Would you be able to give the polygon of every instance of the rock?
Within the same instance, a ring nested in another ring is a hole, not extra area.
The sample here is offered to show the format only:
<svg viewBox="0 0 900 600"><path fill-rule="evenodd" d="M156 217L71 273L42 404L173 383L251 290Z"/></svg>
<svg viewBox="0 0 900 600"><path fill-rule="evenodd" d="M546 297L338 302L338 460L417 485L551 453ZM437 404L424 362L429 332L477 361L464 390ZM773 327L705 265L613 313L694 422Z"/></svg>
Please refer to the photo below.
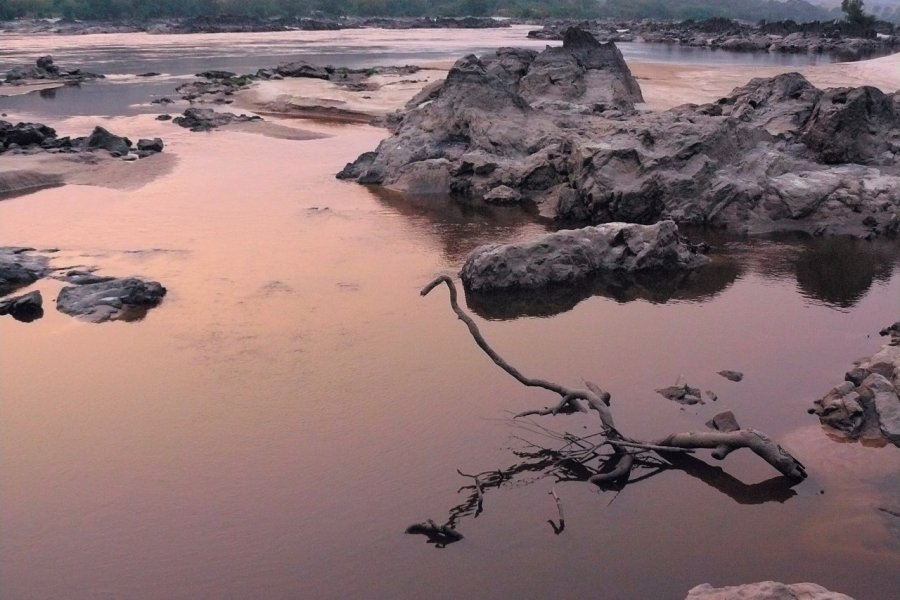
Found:
<svg viewBox="0 0 900 600"><path fill-rule="evenodd" d="M161 75L161 73L153 71L149 72L148 72L137 74L137 77L142 77L147 78L152 77L156 77Z"/></svg>
<svg viewBox="0 0 900 600"><path fill-rule="evenodd" d="M675 401L687 405L692 405L702 403L701 391L697 388L693 388L685 384L658 389L655 391L669 400Z"/></svg>
<svg viewBox="0 0 900 600"><path fill-rule="evenodd" d="M0 315L6 315L8 314L18 321L27 322L31 322L43 316L42 299L40 291L34 291L23 295L3 300L0 300Z"/></svg>
<svg viewBox="0 0 900 600"><path fill-rule="evenodd" d="M724 432L729 432L741 429L732 411L725 411L714 416L711 420L706 423L706 426L711 429Z"/></svg>
<svg viewBox="0 0 900 600"><path fill-rule="evenodd" d="M641 225L614 223L574 230L565 230L545 235L531 241L504 245L492 244L479 247L471 252L463 265L460 275L466 290L483 291L510 289L533 289L555 284L571 284L602 271L623 271L695 269L707 263L709 259L695 250L678 235L677 225L670 221L665 221L652 225Z"/></svg>
<svg viewBox="0 0 900 600"><path fill-rule="evenodd" d="M31 284L49 273L48 259L44 256L33 253L33 249L16 247L0 247L0 295L5 295L17 289Z"/></svg>
<svg viewBox="0 0 900 600"><path fill-rule="evenodd" d="M156 120L161 121L167 121L172 120L172 116L169 114L159 114L161 115L157 115Z"/></svg>
<svg viewBox="0 0 900 600"><path fill-rule="evenodd" d="M135 278L114 278L107 281L63 287L57 299L57 310L66 314L96 323L112 320L136 320L142 318L149 309L159 305L167 291L160 283L153 281L145 281Z"/></svg>
<svg viewBox="0 0 900 600"><path fill-rule="evenodd" d="M692 588L689 592L685 600L847 600L854 600L850 596L830 591L816 584L808 583L786 584L770 581L714 589L709 583Z"/></svg>
<svg viewBox="0 0 900 600"><path fill-rule="evenodd" d="M718 372L718 374L727 379L734 382L741 382L744 376L743 373L737 371L729 370L723 370Z"/></svg>
<svg viewBox="0 0 900 600"><path fill-rule="evenodd" d="M484 195L484 201L493 204L499 204L503 205L508 204L516 204L522 201L522 195L517 191L505 185L501 185L494 188Z"/></svg>
<svg viewBox="0 0 900 600"><path fill-rule="evenodd" d="M846 381L832 389L822 398L814 402L813 414L817 415L822 423L844 432L852 438L875 438L882 437L900 447L900 345L893 345L893 338L871 357L862 361L845 376ZM889 326L885 331L893 331Z"/></svg>
<svg viewBox="0 0 900 600"><path fill-rule="evenodd" d="M310 64L304 61L293 61L295 62L286 63L279 65L274 69L274 72L284 77L309 78L313 78L329 80L329 73L326 68Z"/></svg>
<svg viewBox="0 0 900 600"><path fill-rule="evenodd" d="M14 144L22 147L41 144L50 139L56 138L56 130L40 123L19 123L15 125L5 121L0 121L0 151Z"/></svg>
<svg viewBox="0 0 900 600"><path fill-rule="evenodd" d="M869 164L882 153L900 143L900 106L895 99L896 95L888 95L873 87L829 89L821 96L805 126L801 141L815 152L821 161L827 164L856 163Z"/></svg>
<svg viewBox="0 0 900 600"><path fill-rule="evenodd" d="M139 151L157 153L162 151L164 147L164 143L162 139L157 137L152 139L139 139L136 146Z"/></svg>
<svg viewBox="0 0 900 600"><path fill-rule="evenodd" d="M208 131L217 127L237 122L246 122L263 120L259 116L249 116L244 114L238 115L227 112L219 112L206 108L189 108L184 111L183 116L176 117L172 120L176 124L194 131Z"/></svg>
<svg viewBox="0 0 900 600"><path fill-rule="evenodd" d="M127 137L122 137L111 133L101 126L96 126L86 142L87 148L94 149L103 149L109 151L112 155L125 156L130 152L131 142Z"/></svg>

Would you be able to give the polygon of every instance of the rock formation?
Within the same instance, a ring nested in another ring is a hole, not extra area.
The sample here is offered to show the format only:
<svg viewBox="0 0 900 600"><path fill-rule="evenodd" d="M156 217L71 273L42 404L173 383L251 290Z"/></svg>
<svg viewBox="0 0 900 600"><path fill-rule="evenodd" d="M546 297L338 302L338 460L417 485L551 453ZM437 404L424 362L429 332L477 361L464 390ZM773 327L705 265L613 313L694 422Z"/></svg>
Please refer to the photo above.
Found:
<svg viewBox="0 0 900 600"><path fill-rule="evenodd" d="M76 84L84 81L105 78L100 74L86 72L79 69L62 69L54 63L53 58L49 55L38 58L34 66L28 67L13 67L6 72L5 79L6 84L18 84L38 80L60 81L69 84Z"/></svg>
<svg viewBox="0 0 900 600"><path fill-rule="evenodd" d="M403 116L392 136L342 169L338 177L406 192L451 194L465 199L534 202L544 214L565 222L593 224L614 221L652 223L664 219L723 227L745 232L796 230L814 233L848 233L863 237L900 232L900 94L885 94L873 87L820 91L796 73L754 80L713 104L680 106L664 112L640 113L633 109L641 100L640 90L614 45L601 43L574 28L566 33L563 48L549 48L541 53L519 49L501 49L489 57L464 56L451 69L444 84Z"/></svg>
<svg viewBox="0 0 900 600"><path fill-rule="evenodd" d="M20 288L30 284L46 276L50 271L48 257L34 253L34 248L10 247L0 247L0 296L6 295Z"/></svg>
<svg viewBox="0 0 900 600"><path fill-rule="evenodd" d="M40 123L18 123L14 125L9 122L0 120L0 153L70 152L91 151L100 149L108 151L112 156L121 157L132 155L132 158L143 158L162 150L162 141L157 138L149 144L139 145L136 149L127 137L116 135L97 125L88 137L71 138L67 136L59 138L55 129ZM21 187L40 187L44 185L53 185L52 180L39 185L25 185L23 180ZM12 188L14 182L10 182Z"/></svg>
<svg viewBox="0 0 900 600"><path fill-rule="evenodd" d="M890 340L874 356L862 361L846 373L844 382L831 390L822 398L816 400L810 412L816 414L824 425L837 429L853 439L872 440L885 439L900 447L900 321L880 331L881 335L889 336Z"/></svg>

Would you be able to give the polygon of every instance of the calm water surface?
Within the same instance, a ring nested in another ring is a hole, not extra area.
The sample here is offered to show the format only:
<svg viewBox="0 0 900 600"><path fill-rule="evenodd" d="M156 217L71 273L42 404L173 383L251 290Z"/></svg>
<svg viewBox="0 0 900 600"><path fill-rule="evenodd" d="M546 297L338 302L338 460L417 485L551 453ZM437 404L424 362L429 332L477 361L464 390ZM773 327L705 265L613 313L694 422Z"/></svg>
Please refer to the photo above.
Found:
<svg viewBox="0 0 900 600"><path fill-rule="evenodd" d="M0 202L0 244L60 248L53 265L99 265L102 273L153 277L170 289L164 303L139 323L84 324L52 310L60 282L39 281L49 310L31 325L0 318L0 598L578 598L683 598L689 588L705 581L720 585L762 580L813 581L863 599L892 598L900 581L900 541L881 507L898 508L900 456L895 447L866 447L832 441L805 410L857 359L881 345L875 331L898 318L900 306L900 245L842 240L743 239L701 232L716 248L712 266L680 280L596 281L578 290L537 298L469 299L485 334L501 353L528 374L575 384L588 377L610 391L622 429L642 439L697 428L718 411L733 409L741 423L770 432L807 464L811 478L792 488L775 479L769 466L739 452L720 465L687 465L612 493L526 471L486 497L484 514L460 520L464 541L441 550L403 532L407 524L429 518L442 522L466 497L458 473L512 467L524 442L547 443L539 433L512 425L509 414L554 400L517 384L482 356L448 307L443 289L421 299L417 292L436 272L455 273L467 252L483 242L523 239L545 230L520 213L386 194L332 178L346 161L375 146L385 132L365 126L304 125L331 137L301 142L228 131L197 135L139 113L107 119L109 129L134 137L162 136L177 165L138 190L70 185ZM696 387L717 391L719 402L682 408L653 392L681 377ZM77 116L50 122L64 134L81 134L98 122L97 116ZM541 420L540 424L580 433L594 421L575 415ZM567 530L557 536L547 523L557 512L548 491L555 485L565 507ZM715 374L720 369L742 370L746 380L734 384Z"/></svg>

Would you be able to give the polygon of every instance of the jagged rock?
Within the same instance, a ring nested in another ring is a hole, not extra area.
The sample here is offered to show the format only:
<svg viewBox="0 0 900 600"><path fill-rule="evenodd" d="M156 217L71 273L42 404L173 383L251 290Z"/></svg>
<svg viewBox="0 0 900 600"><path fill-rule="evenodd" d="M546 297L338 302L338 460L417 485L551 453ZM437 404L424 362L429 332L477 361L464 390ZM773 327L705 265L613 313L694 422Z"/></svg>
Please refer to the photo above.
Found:
<svg viewBox="0 0 900 600"><path fill-rule="evenodd" d="M484 201L493 204L516 204L522 201L522 195L517 191L505 185L501 185L494 188L484 195Z"/></svg>
<svg viewBox="0 0 900 600"><path fill-rule="evenodd" d="M126 137L117 136L100 126L96 126L86 142L87 147L93 149L104 149L115 155L123 156L128 154L132 145L130 140Z"/></svg>
<svg viewBox="0 0 900 600"><path fill-rule="evenodd" d="M76 83L93 79L104 78L103 75L88 72L84 72L78 69L61 70L54 62L50 55L37 58L34 66L28 68L19 66L8 70L5 77L6 83L20 83L26 80L61 80L67 83Z"/></svg>
<svg viewBox="0 0 900 600"><path fill-rule="evenodd" d="M866 86L858 88L841 88L827 90L818 101L801 137L801 141L815 152L821 161L827 164L838 164L851 162L867 164L886 151L900 148L900 104L896 95L888 95L873 87Z"/></svg>
<svg viewBox="0 0 900 600"><path fill-rule="evenodd" d="M703 584L695 587L690 590L685 600L854 600L850 596L830 591L820 585L809 583L786 584L770 581L728 587L715 588L708 584Z"/></svg>
<svg viewBox="0 0 900 600"><path fill-rule="evenodd" d="M142 318L149 309L159 305L167 291L160 283L153 281L145 281L135 278L114 278L106 281L63 287L57 299L57 310L66 314L96 323L112 320L134 320Z"/></svg>
<svg viewBox="0 0 900 600"><path fill-rule="evenodd" d="M263 120L259 116L249 116L244 114L238 115L227 112L218 112L212 109L206 108L189 108L184 111L183 116L176 117L172 120L176 124L194 131L208 131L217 127L237 122L245 122Z"/></svg>
<svg viewBox="0 0 900 600"><path fill-rule="evenodd" d="M0 247L0 295L5 295L17 289L30 284L49 274L48 257L33 253L34 249L17 247Z"/></svg>
<svg viewBox="0 0 900 600"><path fill-rule="evenodd" d="M23 295L3 300L0 300L0 315L9 315L18 321L27 322L31 322L43 316L42 299L40 291L34 291Z"/></svg>
<svg viewBox="0 0 900 600"><path fill-rule="evenodd" d="M533 289L555 284L571 284L603 271L621 271L630 273L645 270L695 269L707 263L709 259L695 250L678 235L677 227L672 221L665 221L652 225L614 223L574 230L566 230L541 236L531 241L504 245L490 244L477 248L470 253L459 274L466 289L476 292L510 289Z"/></svg>

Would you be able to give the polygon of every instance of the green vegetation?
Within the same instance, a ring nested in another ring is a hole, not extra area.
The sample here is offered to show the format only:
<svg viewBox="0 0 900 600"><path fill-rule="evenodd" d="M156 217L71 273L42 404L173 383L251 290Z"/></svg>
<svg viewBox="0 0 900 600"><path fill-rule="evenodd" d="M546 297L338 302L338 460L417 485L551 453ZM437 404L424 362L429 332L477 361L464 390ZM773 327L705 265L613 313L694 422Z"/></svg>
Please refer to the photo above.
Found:
<svg viewBox="0 0 900 600"><path fill-rule="evenodd" d="M863 8L864 3L863 0L842 0L841 9L845 16L846 21L856 26L864 27L871 26L875 20L873 16L866 14Z"/></svg>

